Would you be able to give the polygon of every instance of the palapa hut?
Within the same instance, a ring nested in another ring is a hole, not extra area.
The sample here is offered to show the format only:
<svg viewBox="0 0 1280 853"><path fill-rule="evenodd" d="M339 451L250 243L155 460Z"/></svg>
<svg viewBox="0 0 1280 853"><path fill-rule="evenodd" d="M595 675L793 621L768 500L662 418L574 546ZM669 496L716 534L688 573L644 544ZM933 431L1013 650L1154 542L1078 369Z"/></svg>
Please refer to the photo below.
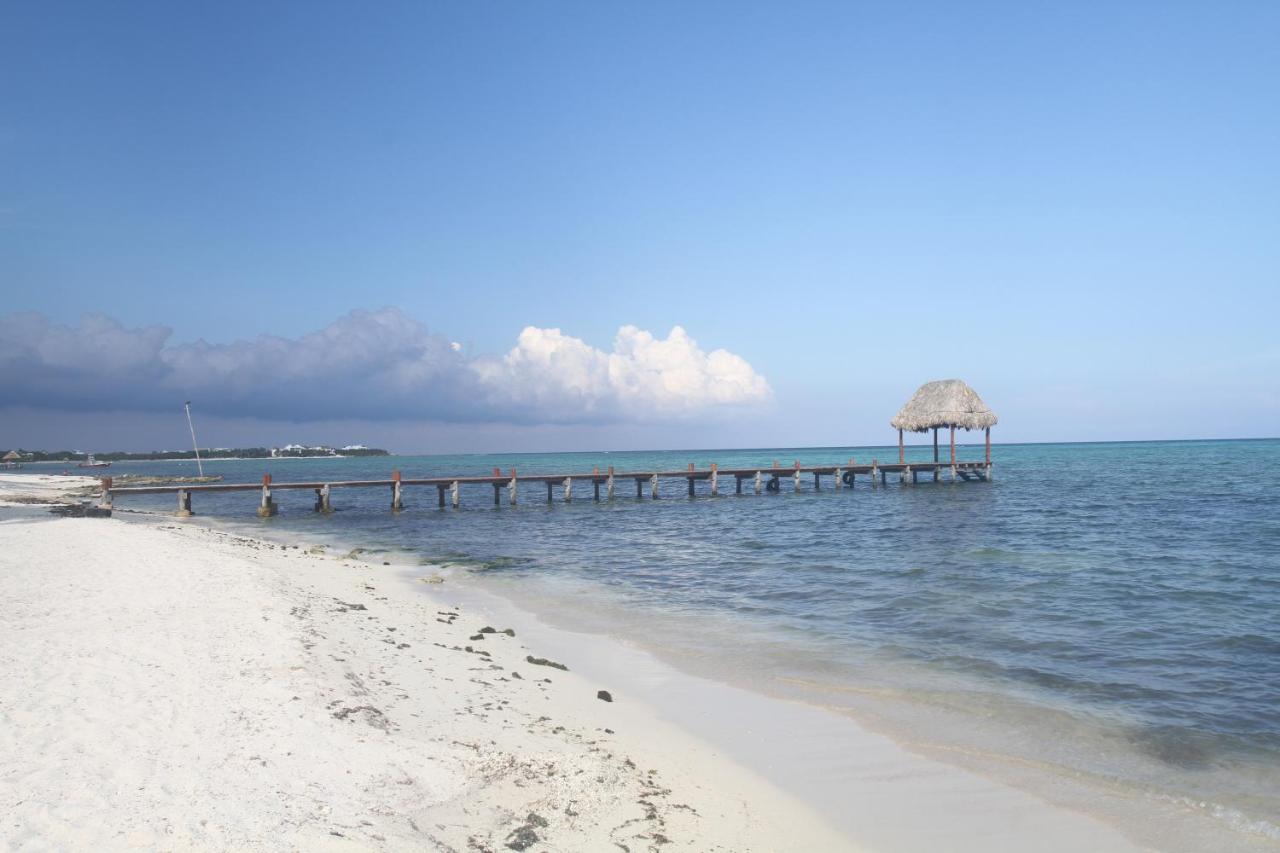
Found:
<svg viewBox="0 0 1280 853"><path fill-rule="evenodd" d="M2 457L0 461L9 462L20 461L23 457L16 450L11 450Z"/></svg>
<svg viewBox="0 0 1280 853"><path fill-rule="evenodd" d="M941 427L950 427L950 458L952 467L956 464L955 445L955 431L957 427L967 430L983 429L985 433L985 462L990 466L990 428L997 423L997 417L983 402L976 392L960 379L934 380L921 386L890 423L899 433L899 463L906 461L903 437L904 431L923 432L933 431L934 462L939 462L937 430Z"/></svg>

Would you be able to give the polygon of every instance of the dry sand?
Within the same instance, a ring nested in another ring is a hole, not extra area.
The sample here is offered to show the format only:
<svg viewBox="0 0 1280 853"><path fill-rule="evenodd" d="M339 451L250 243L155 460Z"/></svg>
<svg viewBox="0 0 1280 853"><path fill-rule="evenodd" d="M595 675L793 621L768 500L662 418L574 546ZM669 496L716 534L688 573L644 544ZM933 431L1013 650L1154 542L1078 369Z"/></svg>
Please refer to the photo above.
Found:
<svg viewBox="0 0 1280 853"><path fill-rule="evenodd" d="M838 750L849 754L838 789L851 798L845 820L833 820L832 803L782 788L768 768L743 762L656 712L631 675L653 682L655 662L605 643L588 650L580 637L525 625L509 637L502 607L482 608L476 598L378 566L184 523L54 517L28 508L0 512L0 839L12 849L417 850L717 850L1130 849L1124 839L1100 823L912 754L843 720ZM754 696L685 676L680 690L705 719L746 719L774 739L792 713L821 715L805 725L836 725L835 715ZM37 496L51 501L74 480L0 474L0 500ZM555 655L570 671L528 660Z"/></svg>

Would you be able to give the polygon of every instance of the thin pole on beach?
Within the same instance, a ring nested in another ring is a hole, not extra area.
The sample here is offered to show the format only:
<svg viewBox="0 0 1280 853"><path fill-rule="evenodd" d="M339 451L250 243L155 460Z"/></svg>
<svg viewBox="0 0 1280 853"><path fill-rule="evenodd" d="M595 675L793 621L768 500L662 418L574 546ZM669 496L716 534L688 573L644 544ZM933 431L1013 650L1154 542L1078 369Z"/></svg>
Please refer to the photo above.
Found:
<svg viewBox="0 0 1280 853"><path fill-rule="evenodd" d="M190 411L190 400L184 402L185 409L193 442L193 447L197 463L199 476L203 477L202 463L200 457L195 433Z"/></svg>

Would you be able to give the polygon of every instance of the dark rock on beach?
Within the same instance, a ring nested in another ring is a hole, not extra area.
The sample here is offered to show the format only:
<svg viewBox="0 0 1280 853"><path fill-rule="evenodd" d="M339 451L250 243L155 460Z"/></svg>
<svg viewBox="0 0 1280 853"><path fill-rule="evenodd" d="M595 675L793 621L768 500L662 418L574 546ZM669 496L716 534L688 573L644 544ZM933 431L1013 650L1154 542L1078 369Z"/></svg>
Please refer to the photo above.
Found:
<svg viewBox="0 0 1280 853"><path fill-rule="evenodd" d="M525 658L528 663L535 665L552 667L564 671L568 671L568 667L560 663L543 658L538 658L530 655Z"/></svg>
<svg viewBox="0 0 1280 853"><path fill-rule="evenodd" d="M606 690L599 690L597 693L597 698L600 700L611 703L613 699L610 692Z"/></svg>

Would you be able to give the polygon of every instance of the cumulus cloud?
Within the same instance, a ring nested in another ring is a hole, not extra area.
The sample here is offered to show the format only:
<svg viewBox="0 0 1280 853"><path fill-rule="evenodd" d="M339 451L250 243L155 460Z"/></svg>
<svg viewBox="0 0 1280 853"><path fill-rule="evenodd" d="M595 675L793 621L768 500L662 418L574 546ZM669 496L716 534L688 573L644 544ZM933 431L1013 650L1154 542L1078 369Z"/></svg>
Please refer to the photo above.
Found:
<svg viewBox="0 0 1280 853"><path fill-rule="evenodd" d="M743 358L725 350L706 352L679 326L662 339L630 325L620 329L609 352L555 329L525 328L506 355L469 357L460 346L394 308L377 311L354 311L322 329L296 338L267 336L225 344L167 344L173 330L159 326L130 329L103 315L87 315L77 327L58 326L39 314L19 314L0 318L0 385L5 403L71 410L164 410L189 397L210 413L303 421L339 417L456 421L511 420L534 423L604 422L618 419L673 420L706 410L759 403L771 397L769 385Z"/></svg>

